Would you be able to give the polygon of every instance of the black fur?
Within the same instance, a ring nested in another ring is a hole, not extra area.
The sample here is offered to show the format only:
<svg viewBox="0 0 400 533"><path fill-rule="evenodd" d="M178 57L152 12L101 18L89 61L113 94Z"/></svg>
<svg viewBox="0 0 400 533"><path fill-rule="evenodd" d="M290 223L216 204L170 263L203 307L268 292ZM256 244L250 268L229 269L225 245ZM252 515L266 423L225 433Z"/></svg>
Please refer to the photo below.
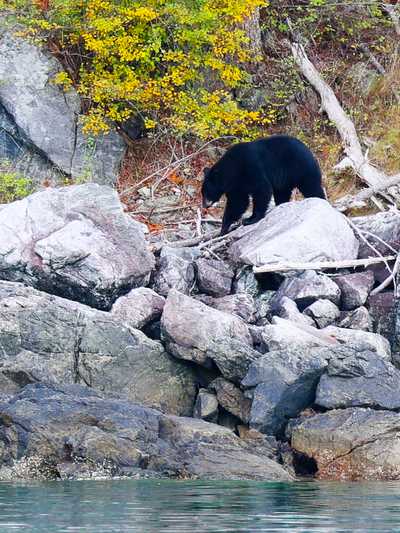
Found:
<svg viewBox="0 0 400 533"><path fill-rule="evenodd" d="M293 189L298 188L305 198L310 197L326 198L321 183L321 172L317 161L310 150L298 139L284 135L277 135L272 137L251 142L237 144L230 148L212 168L204 170L204 181L202 186L203 206L208 207L219 200L224 193L228 197L223 217L221 235L227 233L233 222L238 221L248 207L250 196L253 200L253 214L242 223L247 224L253 224L263 219L273 194L276 205L289 201Z"/></svg>

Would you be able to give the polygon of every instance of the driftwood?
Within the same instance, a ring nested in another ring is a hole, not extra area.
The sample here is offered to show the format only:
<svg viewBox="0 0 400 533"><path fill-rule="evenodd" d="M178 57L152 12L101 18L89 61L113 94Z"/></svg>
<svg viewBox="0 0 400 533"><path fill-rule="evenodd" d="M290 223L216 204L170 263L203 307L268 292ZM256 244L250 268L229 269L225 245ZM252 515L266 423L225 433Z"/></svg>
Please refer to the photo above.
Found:
<svg viewBox="0 0 400 533"><path fill-rule="evenodd" d="M390 178L383 184L379 186L372 187L364 189L354 195L347 195L341 198L333 204L338 210L343 211L350 208L357 208L365 206L367 200L372 197L372 196L400 183L400 173Z"/></svg>
<svg viewBox="0 0 400 533"><path fill-rule="evenodd" d="M336 168L342 169L350 166L362 180L371 188L379 192L397 183L400 179L400 175L390 177L383 172L372 165L368 160L367 155L363 153L362 147L354 124L342 107L330 86L325 82L313 63L309 59L303 46L297 42L292 42L290 45L294 59L299 69L302 74L320 95L322 107L331 121L336 127L342 140L346 157Z"/></svg>
<svg viewBox="0 0 400 533"><path fill-rule="evenodd" d="M378 257L373 257L364 259L333 261L300 262L284 262L265 265L253 268L254 273L283 272L297 270L297 271L310 270L317 270L338 269L364 266L365 267L374 264L396 260L397 255L390 255L392 256Z"/></svg>

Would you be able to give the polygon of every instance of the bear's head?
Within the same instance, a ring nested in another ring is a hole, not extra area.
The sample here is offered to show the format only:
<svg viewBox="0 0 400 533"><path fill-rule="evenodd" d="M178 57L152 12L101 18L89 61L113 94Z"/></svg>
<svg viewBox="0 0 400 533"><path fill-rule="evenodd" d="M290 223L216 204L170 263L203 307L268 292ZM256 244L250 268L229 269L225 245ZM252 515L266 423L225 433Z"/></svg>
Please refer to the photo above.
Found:
<svg viewBox="0 0 400 533"><path fill-rule="evenodd" d="M204 170L204 178L201 191L202 193L202 202L203 208L208 208L213 204L219 201L224 191L222 190L218 181L218 174L214 167L210 168L206 167Z"/></svg>

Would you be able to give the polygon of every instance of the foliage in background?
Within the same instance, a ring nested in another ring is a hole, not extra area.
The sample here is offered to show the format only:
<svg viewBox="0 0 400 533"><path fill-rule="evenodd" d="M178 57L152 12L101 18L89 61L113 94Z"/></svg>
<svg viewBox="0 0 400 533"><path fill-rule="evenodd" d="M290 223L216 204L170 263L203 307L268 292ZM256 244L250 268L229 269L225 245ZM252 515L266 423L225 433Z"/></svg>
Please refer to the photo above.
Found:
<svg viewBox="0 0 400 533"><path fill-rule="evenodd" d="M61 72L55 80L67 88L73 83L84 100L86 108L85 130L97 133L107 130L112 121L123 121L140 113L147 129L159 128L180 133L191 133L203 139L230 134L244 138L254 136L256 128L273 120L274 113L247 110L239 106L232 95L235 90L252 82L246 66L262 58L253 57L244 26L245 19L260 5L266 5L263 0L133 0L38 0L37 2L14 0L17 11L31 32L47 38L63 54L78 57L76 74Z"/></svg>
<svg viewBox="0 0 400 533"><path fill-rule="evenodd" d="M0 161L0 204L5 203L9 203L23 198L29 195L33 190L33 185L31 180L25 177L21 176L16 172L11 169L7 161Z"/></svg>

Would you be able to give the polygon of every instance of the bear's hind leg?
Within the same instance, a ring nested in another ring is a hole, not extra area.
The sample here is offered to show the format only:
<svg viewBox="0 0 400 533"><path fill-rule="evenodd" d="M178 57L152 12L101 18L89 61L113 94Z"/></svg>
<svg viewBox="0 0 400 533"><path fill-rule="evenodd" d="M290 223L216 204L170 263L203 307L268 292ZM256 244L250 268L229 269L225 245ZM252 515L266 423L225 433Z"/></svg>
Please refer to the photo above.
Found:
<svg viewBox="0 0 400 533"><path fill-rule="evenodd" d="M292 191L293 190L281 190L279 191L274 191L273 195L274 197L275 205L277 206L283 203L289 202L291 197Z"/></svg>
<svg viewBox="0 0 400 533"><path fill-rule="evenodd" d="M302 194L303 194L304 198L317 197L317 198L326 199L326 196L321 184L319 183L313 183L311 184L303 185L299 185L299 189Z"/></svg>
<svg viewBox="0 0 400 533"><path fill-rule="evenodd" d="M248 206L249 202L249 194L242 192L243 193L236 192L234 193L227 194L227 200L222 222L221 235L225 235L229 230L230 226L240 218L246 210Z"/></svg>
<svg viewBox="0 0 400 533"><path fill-rule="evenodd" d="M243 220L243 225L248 225L253 224L264 218L266 212L272 196L272 190L271 186L268 181L264 187L252 192L253 202L253 213L250 217Z"/></svg>

